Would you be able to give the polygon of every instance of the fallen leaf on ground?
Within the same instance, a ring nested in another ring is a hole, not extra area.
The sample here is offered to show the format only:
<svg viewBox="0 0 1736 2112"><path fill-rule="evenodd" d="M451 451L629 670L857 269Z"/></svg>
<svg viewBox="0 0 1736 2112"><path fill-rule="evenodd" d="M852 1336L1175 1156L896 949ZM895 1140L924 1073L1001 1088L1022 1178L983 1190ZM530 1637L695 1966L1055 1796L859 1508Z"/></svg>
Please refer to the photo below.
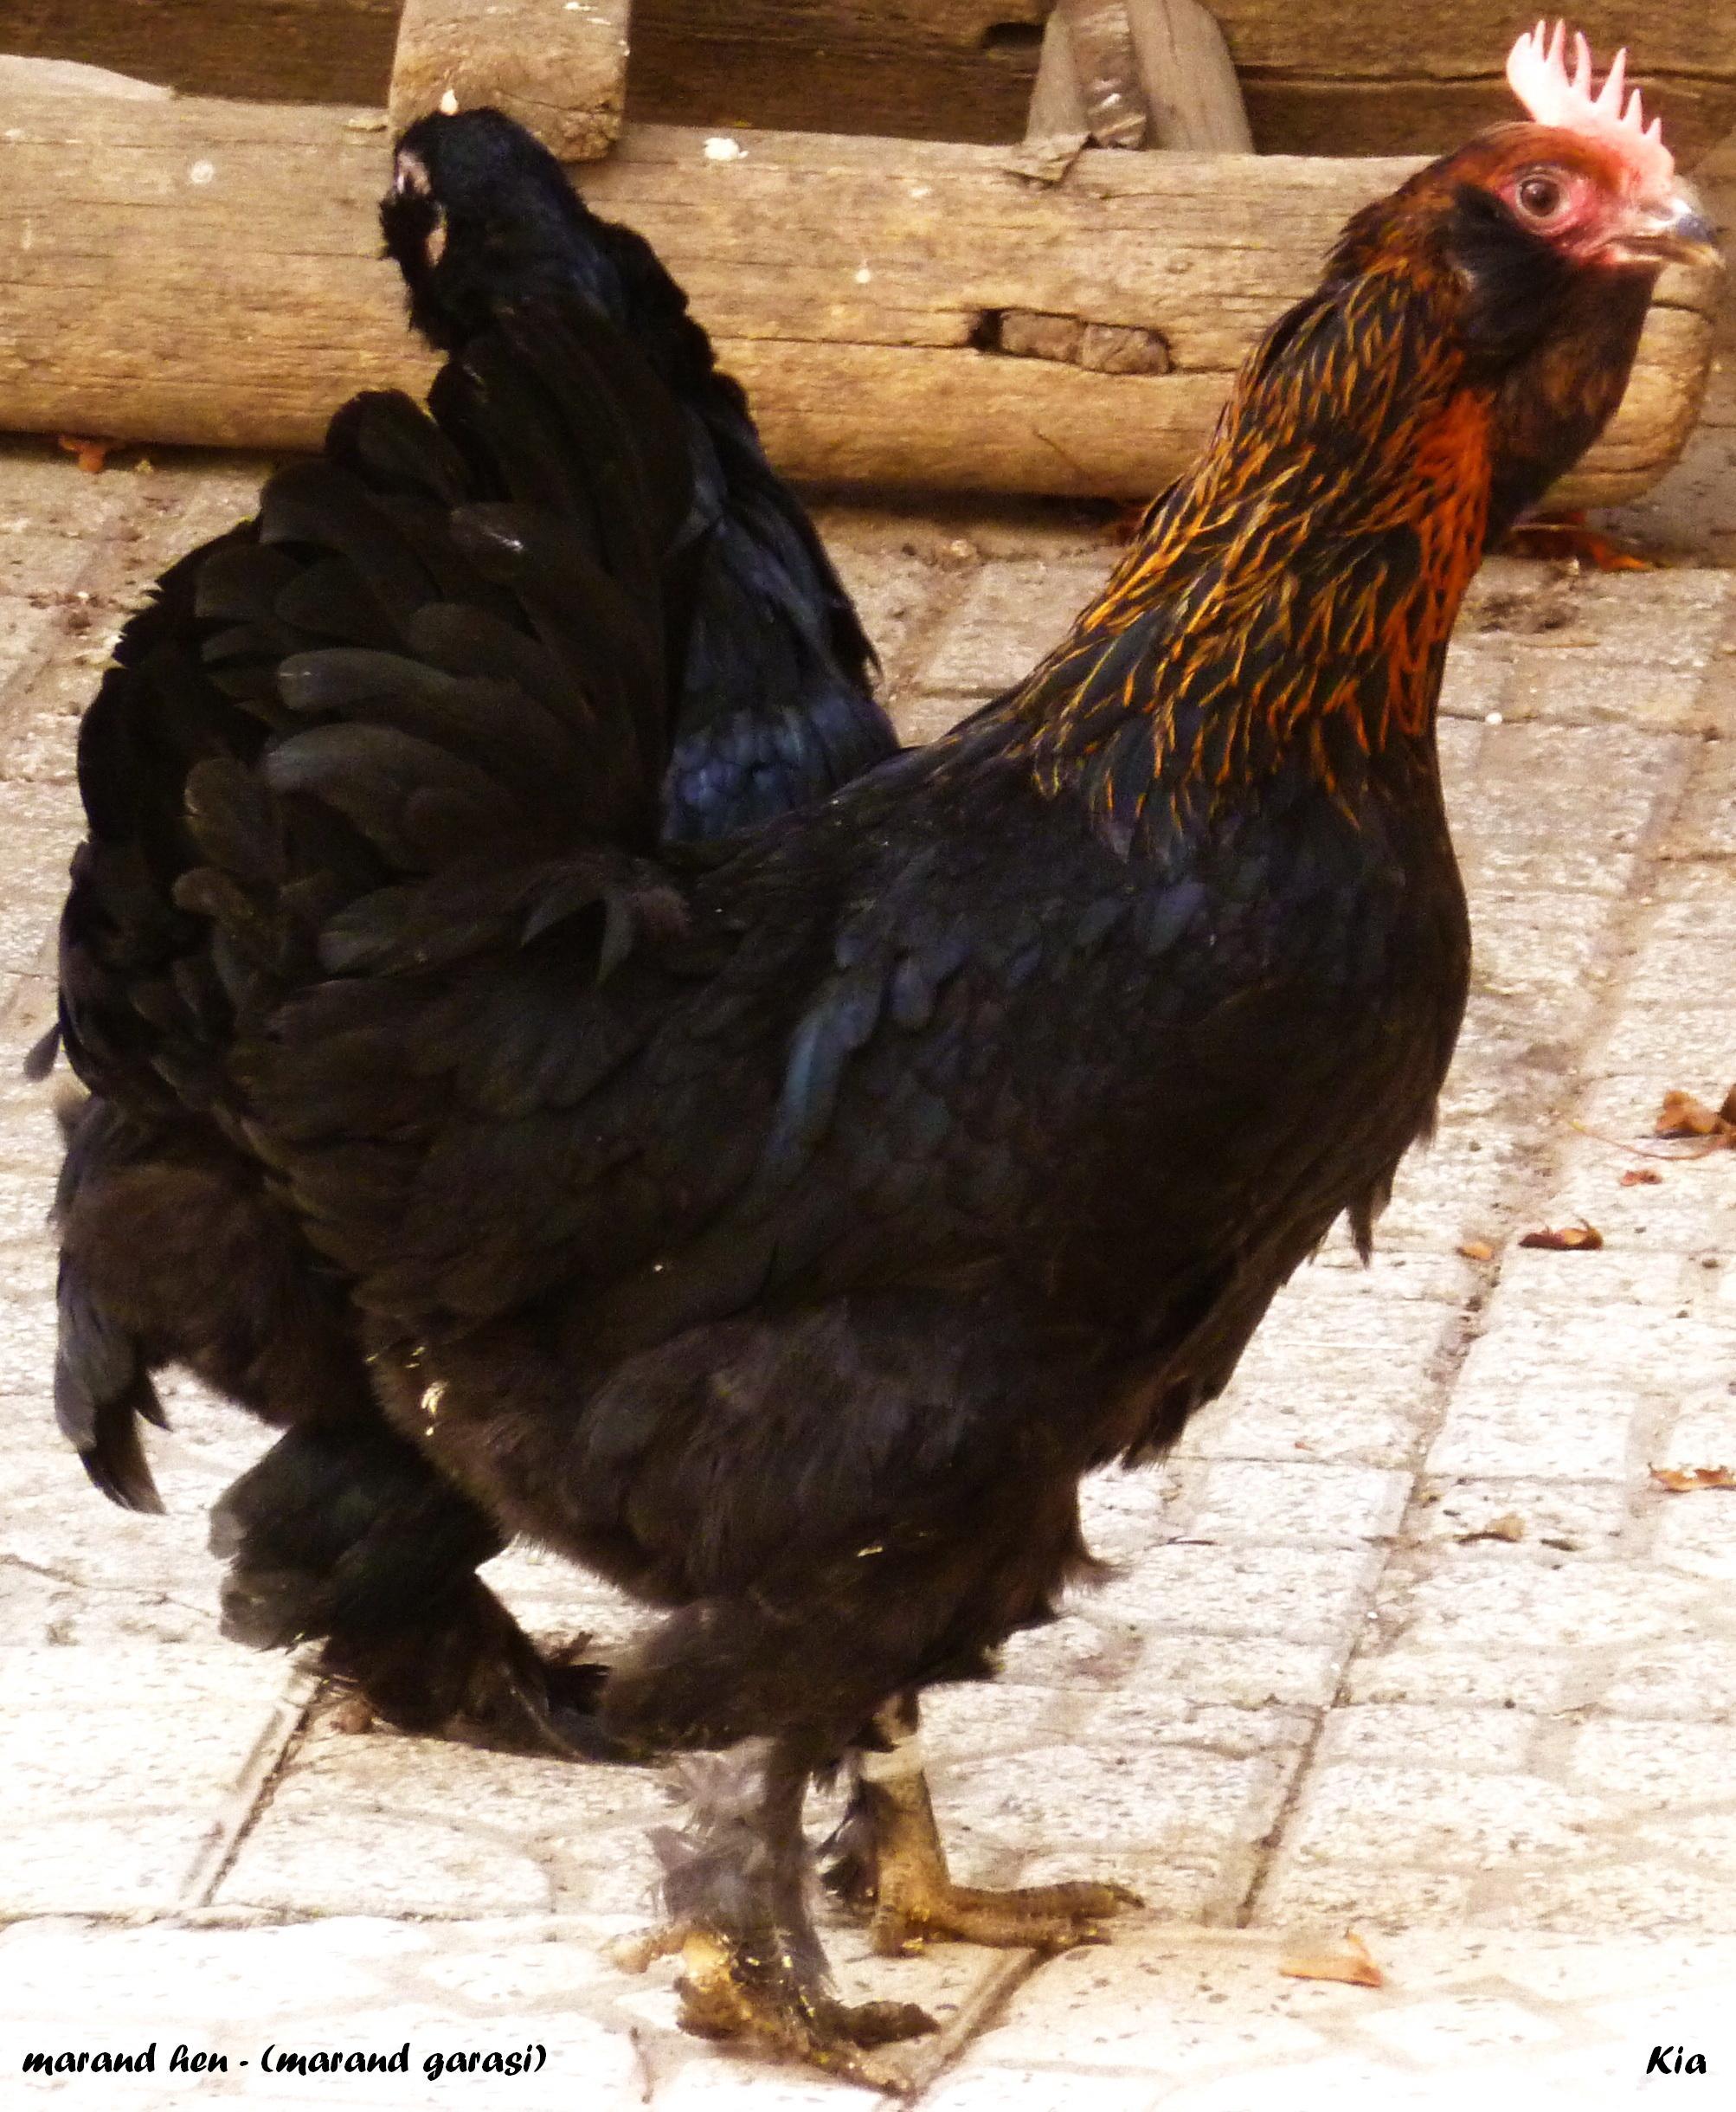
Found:
<svg viewBox="0 0 1736 2112"><path fill-rule="evenodd" d="M1649 1470L1651 1478L1662 1487L1673 1493L1681 1493L1709 1489L1736 1489L1736 1471L1727 1466L1716 1466L1681 1469L1653 1466Z"/></svg>
<svg viewBox="0 0 1736 2112"><path fill-rule="evenodd" d="M1285 1976L1377 1988L1385 1986L1385 1975L1360 1937L1352 1931L1347 1931L1341 1953L1295 1954L1280 1961L1279 1972Z"/></svg>
<svg viewBox="0 0 1736 2112"><path fill-rule="evenodd" d="M1574 562L1603 572L1657 570L1659 562L1591 527L1583 512L1566 511L1523 522L1510 530L1499 546L1504 555Z"/></svg>
<svg viewBox="0 0 1736 2112"><path fill-rule="evenodd" d="M1653 1133L1664 1137L1707 1139L1712 1149L1728 1146L1736 1140L1736 1087L1731 1089L1716 1111L1687 1091L1674 1088L1665 1092Z"/></svg>
<svg viewBox="0 0 1736 2112"><path fill-rule="evenodd" d="M1661 1184L1662 1175L1652 1168L1641 1167L1629 1169L1620 1175L1619 1184L1623 1187Z"/></svg>
<svg viewBox="0 0 1736 2112"><path fill-rule="evenodd" d="M107 455L119 443L110 440L62 435L58 435L58 443L61 449L75 456L79 468L89 473L99 473L104 469Z"/></svg>
<svg viewBox="0 0 1736 2112"><path fill-rule="evenodd" d="M1495 1249L1489 1243L1479 1239L1469 1239L1459 1243L1457 1252L1461 1256L1477 1261L1486 1261L1493 1259Z"/></svg>
<svg viewBox="0 0 1736 2112"><path fill-rule="evenodd" d="M1597 1251L1604 1245L1601 1232L1582 1218L1577 1225L1555 1229L1545 1228L1525 1234L1519 1241L1521 1247L1552 1251Z"/></svg>
<svg viewBox="0 0 1736 2112"><path fill-rule="evenodd" d="M1516 1514L1508 1512L1480 1528L1458 1536L1460 1542L1465 1543L1490 1540L1514 1542L1523 1539L1526 1530L1525 1522Z"/></svg>

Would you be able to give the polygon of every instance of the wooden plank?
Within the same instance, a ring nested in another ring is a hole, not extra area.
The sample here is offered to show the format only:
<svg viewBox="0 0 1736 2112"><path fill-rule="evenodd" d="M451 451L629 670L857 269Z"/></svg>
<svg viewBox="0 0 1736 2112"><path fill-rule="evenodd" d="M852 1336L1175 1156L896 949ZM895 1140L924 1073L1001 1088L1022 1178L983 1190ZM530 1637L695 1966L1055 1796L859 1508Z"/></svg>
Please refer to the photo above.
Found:
<svg viewBox="0 0 1736 2112"><path fill-rule="evenodd" d="M1006 164L1020 174L1045 183L1054 183L1065 174L1091 137L1090 124L1074 51L1068 12L1058 6L1050 16L1045 31L1038 74L1032 91L1023 143Z"/></svg>
<svg viewBox="0 0 1736 2112"><path fill-rule="evenodd" d="M668 123L750 123L775 129L849 129L903 136L1014 142L1024 137L1047 0L639 0L629 92L630 116ZM1411 10L1371 7L1366 0L1210 0L1228 42L1261 152L1380 153L1443 151L1482 125L1514 113L1501 77L1504 55L1522 18L1498 0ZM1736 122L1736 8L1706 0L1662 0L1640 22L1621 0L1592 0L1575 14L1600 52L1629 42L1650 106L1662 107L1677 157L1687 166Z"/></svg>
<svg viewBox="0 0 1736 2112"><path fill-rule="evenodd" d="M1045 188L1010 175L1000 149L807 135L747 135L741 158L710 160L698 131L631 126L615 154L583 172L587 196L655 241L747 383L784 466L803 475L1144 495L1196 450L1244 347L1271 317L1315 281L1324 248L1349 213L1414 165L1086 151L1064 182ZM126 438L276 447L314 444L331 409L358 387L424 383L432 367L405 334L396 275L377 258L374 208L388 172L383 113L199 100L15 94L9 99L0 199L0 425L32 431L88 430ZM1629 405L1574 489L1608 494L1642 489L1674 458L1697 404L1709 347L1711 286L1673 273L1662 290ZM988 349L1001 314L1020 311L1077 321L1077 357L1018 357ZM1146 371L1105 372L1083 359L1112 364L1140 352Z"/></svg>
<svg viewBox="0 0 1736 2112"><path fill-rule="evenodd" d="M916 348L723 340L720 348L752 397L773 457L790 475L822 483L905 483L921 486L1147 499L1186 467L1207 436L1229 387L1228 375L1108 376L1071 365ZM1712 349L1712 325L1692 311L1654 310L1627 398L1600 442L1550 496L1558 506L1604 505L1638 496L1675 460L1693 427Z"/></svg>
<svg viewBox="0 0 1736 2112"><path fill-rule="evenodd" d="M1499 73L1516 29L1527 22L1508 0L1454 0L1424 10L1372 7L1364 0L1210 0L1240 70L1306 73L1317 78L1460 80ZM1736 75L1736 12L1717 0L1656 0L1637 13L1630 0L1578 0L1570 16L1596 52L1606 57L1625 43L1642 80L1655 64L1679 74ZM879 12L885 0L859 0L865 12Z"/></svg>
<svg viewBox="0 0 1736 2112"><path fill-rule="evenodd" d="M1011 163L1019 172L1048 183L1058 179L1089 139L1100 145L1209 153L1251 151L1251 136L1239 88L1221 31L1200 0L1060 0L1046 27L1022 146Z"/></svg>
<svg viewBox="0 0 1736 2112"><path fill-rule="evenodd" d="M833 131L1013 144L1023 137L1049 0L637 0L628 83L628 121ZM1521 18L1500 0L1471 0L1409 11L1351 0L1212 0L1238 69L1257 145L1263 152L1383 153L1441 151L1514 107L1500 80L1501 59ZM397 14L395 0L5 0L0 42L15 52L80 59L201 94L381 105L386 98ZM1640 20L1619 0L1589 0L1575 13L1600 51L1630 42L1649 101L1663 110L1674 149L1685 167L1736 124L1736 9L1718 0L1659 0Z"/></svg>
<svg viewBox="0 0 1736 2112"><path fill-rule="evenodd" d="M184 93L270 100L384 105L397 29L400 0L7 0L0 16L0 44L19 55L72 58L176 87Z"/></svg>
<svg viewBox="0 0 1736 2112"><path fill-rule="evenodd" d="M1455 81L1321 80L1307 76L1246 72L1240 78L1257 145L1281 142L1286 153L1335 155L1447 152L1487 125L1508 120L1516 113L1512 97L1497 77ZM1693 171L1708 149L1736 123L1736 79L1642 74L1646 110L1662 112L1673 153L1684 170Z"/></svg>
<svg viewBox="0 0 1736 2112"><path fill-rule="evenodd" d="M1238 78L1221 28L1202 0L1128 0L1140 74L1150 116L1147 145L1154 148L1198 153L1251 152L1252 137Z"/></svg>
<svg viewBox="0 0 1736 2112"><path fill-rule="evenodd" d="M451 97L462 108L492 105L513 116L565 160L590 160L605 155L620 134L625 109L631 0L404 0L389 96L389 115L395 133Z"/></svg>
<svg viewBox="0 0 1736 2112"><path fill-rule="evenodd" d="M1056 40L1056 48L1065 51L1079 87L1088 134L1098 145L1138 149L1146 144L1149 116L1126 0L1058 0L1051 29L1059 18L1065 36ZM1044 93L1040 77L1032 101L1041 101Z"/></svg>

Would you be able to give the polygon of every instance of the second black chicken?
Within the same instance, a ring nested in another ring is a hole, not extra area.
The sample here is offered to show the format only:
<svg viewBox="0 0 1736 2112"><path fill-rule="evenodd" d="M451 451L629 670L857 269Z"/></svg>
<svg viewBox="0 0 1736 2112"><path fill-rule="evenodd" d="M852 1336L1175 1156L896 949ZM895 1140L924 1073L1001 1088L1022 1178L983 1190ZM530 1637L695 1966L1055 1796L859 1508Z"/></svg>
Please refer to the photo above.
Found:
<svg viewBox="0 0 1736 2112"><path fill-rule="evenodd" d="M375 648L402 643L389 580L356 578L339 563L304 563L357 501L346 473L367 477L366 519L395 512L392 415L353 418L324 467L292 471L273 486L260 518L177 564L127 629L80 735L80 779L89 822L62 922L61 1037L92 1098L70 1113L57 1210L62 1247L57 1406L99 1485L121 1503L155 1505L137 1424L161 1419L151 1374L177 1362L288 1433L230 1491L214 1516L214 1545L230 1561L223 1601L228 1632L265 1647L324 1638L324 1667L357 1684L390 1721L506 1742L595 1743L581 1710L595 1682L587 1669L543 1664L473 1571L504 1544L497 1529L387 1427L376 1413L343 1274L314 1252L205 1111L209 1088L186 1031L185 1007L223 1009L221 993L199 987L203 927L175 898L193 856L183 812L189 772L211 757L252 757L271 721L277 656L321 644ZM424 119L401 140L381 217L388 250L404 274L413 321L436 346L456 350L514 302L556 292L606 315L675 397L694 494L664 571L672 712L661 789L661 835L672 842L716 840L825 795L895 750L895 736L872 695L875 657L802 505L767 463L744 399L646 242L588 212L547 151L498 112ZM500 443L535 451L543 436L529 429Z"/></svg>

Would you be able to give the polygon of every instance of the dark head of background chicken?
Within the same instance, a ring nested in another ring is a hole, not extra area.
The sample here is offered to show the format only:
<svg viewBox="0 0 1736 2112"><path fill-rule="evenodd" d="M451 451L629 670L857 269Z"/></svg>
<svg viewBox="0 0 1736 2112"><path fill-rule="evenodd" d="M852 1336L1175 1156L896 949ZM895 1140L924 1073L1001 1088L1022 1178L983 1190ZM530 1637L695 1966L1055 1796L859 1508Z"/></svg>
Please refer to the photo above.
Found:
<svg viewBox="0 0 1736 2112"><path fill-rule="evenodd" d="M1092 1935L1118 1896L1100 1883L997 1895L951 1882L914 1735L924 1686L989 1673L998 1645L1089 1572L1077 1487L1092 1466L1151 1457L1226 1382L1273 1294L1344 1214L1364 1245L1405 1149L1429 1128L1463 1009L1469 933L1439 787L1434 721L1448 633L1490 531L1584 447L1619 396L1657 268L1708 243L1657 139L1535 38L1514 55L1531 115L1433 164L1347 230L1319 289L1275 325L1248 361L1209 448L1160 504L1108 589L1030 679L945 737L698 863L657 853L638 819L661 783L668 620L658 562L678 564L691 500L672 410L633 378L595 309L561 293L509 308L442 372L425 422L378 400L340 418L331 444L356 481L342 514L295 512L297 576L382 581L400 641L370 653L298 651L279 665L260 749L201 766L189 821L209 864L185 891L232 1003L192 1021L213 1111L277 1202L350 1286L390 1426L486 1515L609 1575L665 1616L609 1672L599 1700L605 1727L640 1749L731 1748L690 1774L693 1825L660 1846L688 2019L896 2088L877 2044L922 2025L903 2006L839 2004L804 1903L803 1794L814 1771L852 1757L859 1896L883 1949L943 1935L1051 1948ZM392 583L392 536L412 537L438 583ZM383 420L390 459L356 443Z"/></svg>
<svg viewBox="0 0 1736 2112"><path fill-rule="evenodd" d="M176 1362L289 1432L218 1506L213 1542L228 1559L226 1628L261 1645L322 1639L325 1668L356 1680L393 1722L508 1742L560 1742L550 1710L572 1731L583 1673L542 1662L473 1574L502 1543L493 1528L376 1420L343 1279L313 1254L203 1106L204 1061L188 1009L227 1002L187 955L204 930L175 899L192 856L185 815L188 776L203 758L255 753L281 654L320 645L397 642L372 582L301 570L283 557L308 515L327 526L374 505L354 477L389 486L391 407L383 400L332 443L325 466L290 471L256 520L177 563L127 628L80 736L80 778L89 823L62 923L61 1033L92 1099L72 1115L57 1208L62 1235L58 1409L98 1485L123 1504L158 1506L138 1427L163 1419L151 1374ZM745 402L647 243L589 215L549 153L509 119L485 111L425 119L405 136L381 216L419 327L443 348L462 347L505 307L552 291L605 314L674 395L697 497L665 573L673 718L660 805L667 840L710 840L828 793L897 746L870 688L874 660L853 608L798 499L768 466Z"/></svg>
<svg viewBox="0 0 1736 2112"><path fill-rule="evenodd" d="M683 407L696 477L677 711L683 732L663 787L667 840L713 838L820 796L896 751L897 737L871 696L874 652L804 508L768 464L740 385L717 368L710 339L647 241L628 228L599 218L575 193L558 161L527 132L496 110L430 114L407 129L395 151L394 183L380 209L386 248L404 273L412 323L439 350L458 351L506 304L537 297L577 297L628 334Z"/></svg>

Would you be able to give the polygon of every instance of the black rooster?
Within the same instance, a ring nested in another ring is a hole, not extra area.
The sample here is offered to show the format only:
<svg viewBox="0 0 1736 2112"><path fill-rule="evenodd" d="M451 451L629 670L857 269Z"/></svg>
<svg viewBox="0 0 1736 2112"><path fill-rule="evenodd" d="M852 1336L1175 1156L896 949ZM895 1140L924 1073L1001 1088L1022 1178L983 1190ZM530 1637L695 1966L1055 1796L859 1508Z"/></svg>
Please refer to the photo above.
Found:
<svg viewBox="0 0 1736 2112"><path fill-rule="evenodd" d="M252 757L270 721L277 660L300 647L398 643L387 604L338 563L305 564L299 524L332 489L330 469L277 485L261 518L177 564L127 630L81 733L79 774L89 822L62 924L61 1036L93 1098L72 1115L57 1211L63 1237L59 1413L100 1488L123 1504L154 1509L157 1497L138 1441L138 1418L162 1420L150 1374L177 1362L270 1421L293 1426L218 1506L213 1543L231 1560L224 1600L228 1632L265 1647L324 1636L325 1668L357 1682L391 1721L513 1743L595 1743L575 1711L593 1684L582 1668L544 1665L473 1572L504 1544L499 1533L378 1419L342 1275L317 1256L204 1110L209 1089L183 1017L206 929L173 900L192 855L183 811L189 769L209 757ZM744 401L646 242L588 213L547 151L507 118L482 110L421 120L402 140L381 217L388 249L404 272L413 320L438 347L456 348L488 324L494 306L542 292L579 299L616 323L676 396L696 495L665 576L673 724L663 788L663 835L674 841L716 839L823 795L895 750L897 738L872 696L873 651L803 508L767 463ZM350 421L351 439L389 512L393 411Z"/></svg>
<svg viewBox="0 0 1736 2112"><path fill-rule="evenodd" d="M1430 1124L1466 994L1469 933L1437 775L1433 718L1449 629L1486 540L1582 450L1620 396L1659 263L1708 248L1661 145L1537 51L1529 124L1486 133L1352 222L1319 289L1274 326L1248 362L1207 453L1160 505L1103 596L1028 681L946 737L702 862L658 841L669 719L670 574L682 567L692 477L678 412L592 310L555 297L504 307L447 364L421 419L399 400L367 398L338 417L325 462L268 487L266 548L285 568L235 624L262 726L260 751L214 756L190 776L188 824L205 861L177 890L210 937L177 956L182 1089L348 1287L390 1424L506 1531L524 1531L613 1578L666 1616L602 1686L605 1729L640 1749L730 1748L691 1770L692 1828L663 1847L688 2020L897 2087L874 2046L925 2022L902 2005L839 2005L805 1908L801 1804L814 1771L854 1755L877 1941L1077 1941L1118 1900L1100 1884L995 1896L949 1881L912 1736L923 1686L988 1673L997 1646L1089 1571L1076 1491L1093 1465L1150 1457L1225 1383L1276 1289L1346 1212L1363 1245L1405 1150ZM368 639L310 651L274 646L282 602L313 577L376 616Z"/></svg>

